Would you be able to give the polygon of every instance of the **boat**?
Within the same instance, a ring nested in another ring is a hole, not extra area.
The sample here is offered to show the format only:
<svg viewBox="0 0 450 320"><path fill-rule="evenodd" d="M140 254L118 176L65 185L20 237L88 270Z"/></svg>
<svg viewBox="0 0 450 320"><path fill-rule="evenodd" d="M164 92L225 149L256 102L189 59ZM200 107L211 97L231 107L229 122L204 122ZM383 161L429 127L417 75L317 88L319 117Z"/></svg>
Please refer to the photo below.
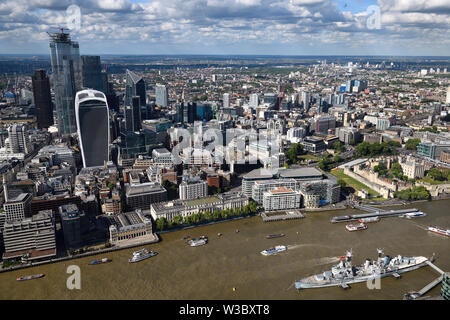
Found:
<svg viewBox="0 0 450 320"><path fill-rule="evenodd" d="M281 233L282 234L276 234L268 235L267 234L266 239L269 239L281 237L285 236L285 234Z"/></svg>
<svg viewBox="0 0 450 320"><path fill-rule="evenodd" d="M107 258L103 258L100 260L94 260L89 263L89 265L94 265L101 264L109 262L113 261L112 260Z"/></svg>
<svg viewBox="0 0 450 320"><path fill-rule="evenodd" d="M32 275L20 277L15 280L19 281L23 281L35 279L41 278L45 276L45 274L34 274L36 275Z"/></svg>
<svg viewBox="0 0 450 320"><path fill-rule="evenodd" d="M346 225L346 229L349 231L357 231L364 230L368 228L364 223L359 223L361 224L352 224Z"/></svg>
<svg viewBox="0 0 450 320"><path fill-rule="evenodd" d="M133 252L133 254L132 258L128 260L130 262L128 263L133 263L141 261L149 258L154 256L158 254L159 253L150 250L150 251L144 248L145 249L143 249Z"/></svg>
<svg viewBox="0 0 450 320"><path fill-rule="evenodd" d="M266 256L269 255L275 254L287 250L287 247L283 245L276 245L278 246L261 251L261 254Z"/></svg>
<svg viewBox="0 0 450 320"><path fill-rule="evenodd" d="M336 286L347 287L348 284L369 281L390 276L398 277L402 273L408 272L422 267L427 266L428 259L422 256L406 257L399 255L392 258L386 254L383 258L383 249L377 249L378 253L378 259L373 261L367 257L363 265L355 266L352 265L352 250L347 251L346 255L340 258L340 262L329 270L319 274L313 275L294 282L296 289L318 288Z"/></svg>
<svg viewBox="0 0 450 320"><path fill-rule="evenodd" d="M218 237L222 236L222 233L218 233L217 235Z"/></svg>
<svg viewBox="0 0 450 320"><path fill-rule="evenodd" d="M446 236L450 236L450 229L446 229L436 226L429 226L428 228L428 232L429 231L442 235Z"/></svg>
<svg viewBox="0 0 450 320"><path fill-rule="evenodd" d="M194 238L186 242L192 247L194 247L204 245L208 243L208 238L205 236L201 236L198 238Z"/></svg>
<svg viewBox="0 0 450 320"><path fill-rule="evenodd" d="M409 219L417 217L421 217L426 216L426 213L419 211L415 211L417 212L412 212L406 213L402 215L398 216L400 217Z"/></svg>
<svg viewBox="0 0 450 320"><path fill-rule="evenodd" d="M378 217L368 217L366 218L361 218L357 220L361 223L371 223L380 221L380 218Z"/></svg>

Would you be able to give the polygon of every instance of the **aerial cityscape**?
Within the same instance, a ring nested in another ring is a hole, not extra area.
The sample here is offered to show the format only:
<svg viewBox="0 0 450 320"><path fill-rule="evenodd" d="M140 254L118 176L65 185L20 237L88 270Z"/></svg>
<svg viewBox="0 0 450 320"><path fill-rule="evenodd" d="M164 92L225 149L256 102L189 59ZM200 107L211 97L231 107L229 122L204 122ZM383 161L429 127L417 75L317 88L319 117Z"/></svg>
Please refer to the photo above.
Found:
<svg viewBox="0 0 450 320"><path fill-rule="evenodd" d="M0 8L0 299L101 300L450 300L450 32L449 1L262 1L124 1L42 1L34 3L7 0ZM262 304L242 305L256 313L269 314L269 307ZM213 310L185 308L178 314L212 314Z"/></svg>

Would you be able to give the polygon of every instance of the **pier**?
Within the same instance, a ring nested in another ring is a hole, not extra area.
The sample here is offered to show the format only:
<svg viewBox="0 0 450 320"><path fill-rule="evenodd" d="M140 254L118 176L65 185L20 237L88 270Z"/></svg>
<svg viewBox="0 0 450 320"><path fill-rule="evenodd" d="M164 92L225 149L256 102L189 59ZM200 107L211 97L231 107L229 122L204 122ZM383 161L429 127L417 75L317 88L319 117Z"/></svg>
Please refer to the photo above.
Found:
<svg viewBox="0 0 450 320"><path fill-rule="evenodd" d="M268 213L264 212L260 214L264 222L280 221L285 220L289 220L303 218L306 216L298 210L292 210L294 211L280 212L272 212Z"/></svg>
<svg viewBox="0 0 450 320"><path fill-rule="evenodd" d="M384 210L368 206L354 205L354 208L370 212L363 214L359 214L340 216L336 216L331 219L331 223L341 222L345 222L357 220L363 218L376 217L380 217L380 218L396 216L402 215L408 213L416 212L419 210L415 208L396 210Z"/></svg>
<svg viewBox="0 0 450 320"><path fill-rule="evenodd" d="M433 262L429 260L425 262L427 264L439 273L440 273L440 276L428 284L420 290L416 292L410 292L404 295L404 299L408 300L420 298L421 297L426 293L442 282L444 273L442 270L432 263Z"/></svg>

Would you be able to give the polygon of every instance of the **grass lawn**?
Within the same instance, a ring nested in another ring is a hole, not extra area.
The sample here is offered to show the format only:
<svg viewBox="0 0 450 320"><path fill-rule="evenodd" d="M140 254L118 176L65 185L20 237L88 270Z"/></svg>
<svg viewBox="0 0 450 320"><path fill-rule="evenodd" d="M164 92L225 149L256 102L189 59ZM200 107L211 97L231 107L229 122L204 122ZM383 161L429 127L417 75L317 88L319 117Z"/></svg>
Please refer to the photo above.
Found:
<svg viewBox="0 0 450 320"><path fill-rule="evenodd" d="M428 183L432 185L445 184L450 182L446 181L440 181L434 180L430 177L424 177L424 178L420 180L416 180L419 182L423 182Z"/></svg>
<svg viewBox="0 0 450 320"><path fill-rule="evenodd" d="M304 154L306 155L300 155L296 157L300 160L308 160L318 161L322 160L318 157L314 155L308 154Z"/></svg>
<svg viewBox="0 0 450 320"><path fill-rule="evenodd" d="M364 189L368 191L371 197L375 197L378 198L383 199L380 196L380 194L368 187L364 184L356 180L355 179L344 174L343 169L335 169L330 171L330 173L337 177L339 179L340 179L344 180L347 184L349 186L353 188L358 191Z"/></svg>

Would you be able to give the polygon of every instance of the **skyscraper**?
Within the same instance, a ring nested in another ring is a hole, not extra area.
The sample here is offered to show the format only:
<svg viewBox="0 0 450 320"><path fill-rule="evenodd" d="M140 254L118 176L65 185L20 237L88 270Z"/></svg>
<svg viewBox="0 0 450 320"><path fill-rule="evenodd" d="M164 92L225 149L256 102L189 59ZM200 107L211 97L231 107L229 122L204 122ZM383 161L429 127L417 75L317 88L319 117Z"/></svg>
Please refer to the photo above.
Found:
<svg viewBox="0 0 450 320"><path fill-rule="evenodd" d="M49 78L45 70L36 70L32 78L32 83L33 91L36 113L37 123L37 127L41 129L50 127L53 123L52 99L51 98Z"/></svg>
<svg viewBox="0 0 450 320"><path fill-rule="evenodd" d="M228 93L224 93L223 96L223 107L226 108L230 107L230 94Z"/></svg>
<svg viewBox="0 0 450 320"><path fill-rule="evenodd" d="M8 132L9 144L11 153L22 153L27 154L32 151L27 130L28 129L26 124L14 124L8 128Z"/></svg>
<svg viewBox="0 0 450 320"><path fill-rule="evenodd" d="M446 98L446 104L450 104L450 85L447 89Z"/></svg>
<svg viewBox="0 0 450 320"><path fill-rule="evenodd" d="M253 109L256 109L258 107L259 103L259 95L256 93L252 94L250 96L249 106Z"/></svg>
<svg viewBox="0 0 450 320"><path fill-rule="evenodd" d="M92 90L84 90L78 92L75 99L76 117L77 129L83 163L83 167L88 167L103 166L105 161L109 161L109 143L110 139L109 116L109 111L106 97L103 92Z"/></svg>
<svg viewBox="0 0 450 320"><path fill-rule="evenodd" d="M133 119L132 122L133 131L138 131L142 128L141 113L141 105L140 101L141 101L139 96L133 96L132 99L131 103Z"/></svg>
<svg viewBox="0 0 450 320"><path fill-rule="evenodd" d="M125 106L131 106L133 96L140 96L140 105L145 107L146 103L146 88L145 83L142 77L131 71L127 69L126 72L126 83L125 102Z"/></svg>
<svg viewBox="0 0 450 320"><path fill-rule="evenodd" d="M102 75L101 66L100 56L81 56L81 63L82 85L83 89L91 89L95 90L100 91L106 94L106 88L104 84L104 80Z"/></svg>
<svg viewBox="0 0 450 320"><path fill-rule="evenodd" d="M81 77L80 64L79 47L78 43L71 40L70 33L60 32L58 33L49 33L50 39L50 49L52 69L52 77L55 94L55 104L57 116L58 129L60 134L65 135L76 132L76 126L74 102L76 92L81 88Z"/></svg>
<svg viewBox="0 0 450 320"><path fill-rule="evenodd" d="M161 85L157 84L155 89L156 101L156 105L162 106L163 107L167 107L168 103L168 91L165 85Z"/></svg>

